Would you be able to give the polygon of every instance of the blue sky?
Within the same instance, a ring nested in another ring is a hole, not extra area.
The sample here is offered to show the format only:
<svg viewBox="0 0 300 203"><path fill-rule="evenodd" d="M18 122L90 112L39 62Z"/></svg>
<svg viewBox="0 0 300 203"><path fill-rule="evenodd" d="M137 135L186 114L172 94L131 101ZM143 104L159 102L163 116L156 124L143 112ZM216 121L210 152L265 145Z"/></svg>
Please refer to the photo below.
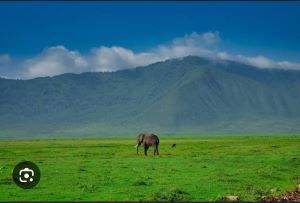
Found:
<svg viewBox="0 0 300 203"><path fill-rule="evenodd" d="M106 71L130 68L135 65L148 65L130 60L140 60L149 59L149 63L157 60L184 55L174 51L180 40L180 47L185 46L188 54L203 50L223 54L223 58L237 60L263 67L272 66L298 68L300 61L300 2L294 2L38 2L0 2L0 77L35 77L60 74L66 72ZM171 49L172 54L168 53L162 56L161 46ZM212 42L205 41L207 36L213 38ZM103 57L108 58L111 62L104 61ZM66 69L66 65L74 67ZM255 64L262 61L263 65ZM191 46L190 39L194 42ZM51 70L47 70L47 64ZM198 55L203 56L204 52ZM287 62L291 64L283 65ZM34 74L29 74L33 70Z"/></svg>

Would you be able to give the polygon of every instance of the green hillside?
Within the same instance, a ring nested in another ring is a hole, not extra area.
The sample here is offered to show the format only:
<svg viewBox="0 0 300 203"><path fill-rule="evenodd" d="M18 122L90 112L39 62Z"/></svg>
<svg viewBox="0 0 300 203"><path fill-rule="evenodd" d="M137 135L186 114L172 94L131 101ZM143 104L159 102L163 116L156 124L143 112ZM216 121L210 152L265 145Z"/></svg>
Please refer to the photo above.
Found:
<svg viewBox="0 0 300 203"><path fill-rule="evenodd" d="M97 73L65 74L53 77L38 78L30 80L20 80L0 79L0 137L64 135L81 136L135 134L144 130L166 134L226 134L239 133L248 134L267 133L271 134L290 133L300 133L300 71L268 69L260 69L230 61L222 61L216 62L196 57L187 57L183 59L175 59L157 63L144 67L108 73Z"/></svg>

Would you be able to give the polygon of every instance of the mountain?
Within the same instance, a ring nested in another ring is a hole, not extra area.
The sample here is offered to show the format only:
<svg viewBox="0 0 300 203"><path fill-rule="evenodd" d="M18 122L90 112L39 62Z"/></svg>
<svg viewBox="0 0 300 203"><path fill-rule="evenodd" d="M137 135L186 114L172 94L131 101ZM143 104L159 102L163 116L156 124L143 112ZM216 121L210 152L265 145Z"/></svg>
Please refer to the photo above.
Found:
<svg viewBox="0 0 300 203"><path fill-rule="evenodd" d="M25 80L0 79L0 137L67 136L80 136L123 135L136 134L142 131L150 131L159 134L180 134L184 135L197 134L261 134L300 133L300 71L271 69L261 69L231 61L213 61L197 57L190 56L182 59L173 59L153 64L148 66L114 72L71 74Z"/></svg>

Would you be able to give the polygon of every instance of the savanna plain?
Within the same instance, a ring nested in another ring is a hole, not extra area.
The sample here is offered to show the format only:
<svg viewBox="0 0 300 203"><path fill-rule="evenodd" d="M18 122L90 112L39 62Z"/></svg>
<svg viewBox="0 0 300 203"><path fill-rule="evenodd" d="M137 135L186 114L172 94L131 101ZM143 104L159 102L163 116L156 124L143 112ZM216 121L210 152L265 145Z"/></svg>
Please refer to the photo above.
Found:
<svg viewBox="0 0 300 203"><path fill-rule="evenodd" d="M195 136L191 137L181 136L172 137L168 136L160 136L159 156L153 156L153 148L149 149L147 157L142 154L144 149L140 148L140 154L136 156L136 150L133 146L137 143L135 136L123 137L79 139L30 139L0 140L0 201L87 201L188 201L217 201L228 195L238 195L242 201L253 201L258 200L265 195L279 195L294 188L300 180L300 135L278 135L276 136ZM37 164L41 171L41 179L38 185L32 189L22 189L16 186L12 180L11 174L15 165L24 160L32 161ZM170 147L176 143L176 147Z"/></svg>

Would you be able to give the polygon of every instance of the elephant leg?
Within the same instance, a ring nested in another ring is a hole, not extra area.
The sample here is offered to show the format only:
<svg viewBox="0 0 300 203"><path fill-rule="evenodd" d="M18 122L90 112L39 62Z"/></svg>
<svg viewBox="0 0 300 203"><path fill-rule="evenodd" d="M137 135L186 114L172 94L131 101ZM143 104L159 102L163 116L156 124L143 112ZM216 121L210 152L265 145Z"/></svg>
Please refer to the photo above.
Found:
<svg viewBox="0 0 300 203"><path fill-rule="evenodd" d="M153 146L154 150L154 155L158 154L157 153L157 146L155 145Z"/></svg>
<svg viewBox="0 0 300 203"><path fill-rule="evenodd" d="M147 151L149 147L150 146L144 145L144 153L146 157L147 155Z"/></svg>
<svg viewBox="0 0 300 203"><path fill-rule="evenodd" d="M158 145L155 145L155 154L158 155L159 155L158 149Z"/></svg>

